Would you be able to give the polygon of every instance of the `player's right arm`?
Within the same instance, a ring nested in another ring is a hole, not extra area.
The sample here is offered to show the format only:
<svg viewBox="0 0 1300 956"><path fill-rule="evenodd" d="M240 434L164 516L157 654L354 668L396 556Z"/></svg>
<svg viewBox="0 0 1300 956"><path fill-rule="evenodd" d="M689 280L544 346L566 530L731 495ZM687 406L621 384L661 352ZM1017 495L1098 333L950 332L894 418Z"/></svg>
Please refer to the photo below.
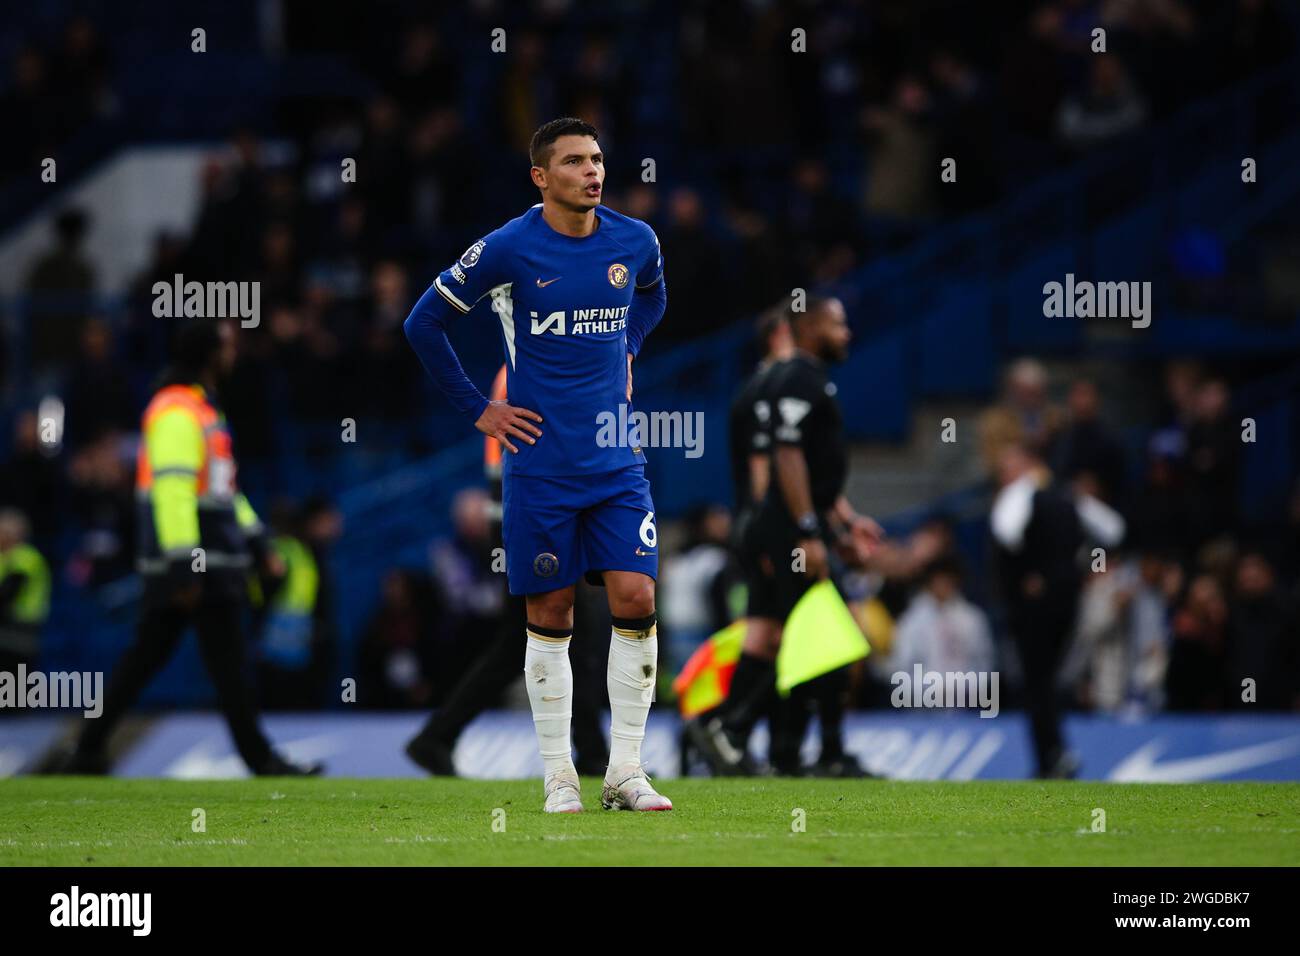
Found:
<svg viewBox="0 0 1300 956"><path fill-rule="evenodd" d="M509 439L513 435L532 444L541 433L530 421L542 421L535 412L511 406L504 402L490 402L468 378L447 336L447 329L453 317L466 313L483 297L509 279L505 265L506 252L500 229L473 245L448 269L441 273L416 304L404 324L405 334L421 362L454 407L473 422L478 430L499 440L511 453L518 450Z"/></svg>
<svg viewBox="0 0 1300 956"><path fill-rule="evenodd" d="M808 466L803 449L803 432L805 421L818 397L815 389L810 388L796 375L784 375L773 390L772 414L773 466L776 484L788 511L799 527L798 546L804 550L806 572L817 579L829 574L828 555L820 533L822 517L814 510Z"/></svg>
<svg viewBox="0 0 1300 956"><path fill-rule="evenodd" d="M813 509L808 469L803 451L798 445L778 443L772 453L778 487L789 512L796 520L799 526L798 546L804 550L806 572L816 578L824 577L828 571L827 554L824 542L820 536L820 520Z"/></svg>

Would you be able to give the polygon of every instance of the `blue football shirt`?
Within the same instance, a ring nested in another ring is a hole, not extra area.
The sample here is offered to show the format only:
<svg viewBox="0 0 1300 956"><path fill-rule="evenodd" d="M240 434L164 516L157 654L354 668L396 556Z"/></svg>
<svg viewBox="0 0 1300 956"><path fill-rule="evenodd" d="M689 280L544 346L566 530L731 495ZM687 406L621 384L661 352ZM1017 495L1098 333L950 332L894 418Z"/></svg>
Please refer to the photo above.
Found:
<svg viewBox="0 0 1300 956"><path fill-rule="evenodd" d="M513 437L518 454L505 454L504 474L563 476L608 472L645 462L644 453L629 442L608 442L608 428L600 441L602 413L613 415L616 422L629 421L632 410L626 398L628 351L635 353L641 342L628 343L628 318L635 292L650 290L662 282L663 262L657 238L648 224L601 206L596 211L597 227L589 236L578 238L558 233L543 219L541 203L471 245L456 263L439 275L431 289L460 313L468 313L484 298L499 321L507 365L507 392L510 403L539 413L543 435L534 446Z"/></svg>

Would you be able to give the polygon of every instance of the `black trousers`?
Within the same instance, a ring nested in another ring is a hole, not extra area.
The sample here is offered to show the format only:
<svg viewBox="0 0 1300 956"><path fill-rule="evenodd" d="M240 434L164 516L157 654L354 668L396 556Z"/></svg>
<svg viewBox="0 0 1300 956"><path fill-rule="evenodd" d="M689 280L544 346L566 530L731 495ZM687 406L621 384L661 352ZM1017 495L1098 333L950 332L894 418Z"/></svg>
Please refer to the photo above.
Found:
<svg viewBox="0 0 1300 956"><path fill-rule="evenodd" d="M0 650L0 672L7 672L17 679L17 672L20 665L33 668L36 662L32 656L4 650ZM9 717L15 717L28 712L15 708L0 708L0 720ZM25 693L25 688L19 687L17 693Z"/></svg>
<svg viewBox="0 0 1300 956"><path fill-rule="evenodd" d="M794 687L787 698L777 698L773 704L770 722L771 744L769 750L769 761L780 770L796 768L801 764L800 749L813 712L817 714L821 739L819 762L829 762L844 758L843 725L849 686L849 670L846 666Z"/></svg>
<svg viewBox="0 0 1300 956"><path fill-rule="evenodd" d="M268 711L307 711L320 709L322 705L323 683L314 664L300 670L285 669L263 661L257 668L257 689L262 709Z"/></svg>
<svg viewBox="0 0 1300 956"><path fill-rule="evenodd" d="M1025 707L1029 718L1038 774L1043 775L1052 769L1065 749L1060 726L1061 717L1056 685L1056 677L1074 625L1077 595L1058 595L1050 601L1024 601L1007 621L1022 663Z"/></svg>
<svg viewBox="0 0 1300 956"><path fill-rule="evenodd" d="M443 704L422 728L419 737L430 737L451 747L468 724L484 711L497 705L503 692L522 675L524 669L526 604L524 596L508 595L499 627L483 651L449 693ZM607 761L608 746L601 728L600 717L605 671L598 649L605 645L591 629L585 626L581 615L575 614L575 630L570 657L574 678L572 730L579 763L594 767Z"/></svg>
<svg viewBox="0 0 1300 956"><path fill-rule="evenodd" d="M244 675L244 639L238 599L205 599L191 611L160 599L145 598L134 640L119 660L110 678L101 717L87 721L78 743L79 751L91 753L103 750L119 720L132 708L147 685L172 657L186 628L193 624L205 666L217 690L219 706L224 715L237 750L250 769L256 771L271 756L271 746L260 727L253 696Z"/></svg>

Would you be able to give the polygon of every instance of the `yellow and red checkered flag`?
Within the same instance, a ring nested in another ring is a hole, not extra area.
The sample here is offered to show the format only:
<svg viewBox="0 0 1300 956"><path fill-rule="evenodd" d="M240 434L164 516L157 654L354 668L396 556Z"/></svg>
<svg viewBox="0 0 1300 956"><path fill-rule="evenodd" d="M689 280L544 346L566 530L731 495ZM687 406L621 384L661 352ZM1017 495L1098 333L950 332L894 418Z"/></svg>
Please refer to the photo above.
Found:
<svg viewBox="0 0 1300 956"><path fill-rule="evenodd" d="M717 706L726 698L734 671L741 652L745 630L745 620L736 621L719 631L703 642L691 656L673 684L682 716L688 719Z"/></svg>

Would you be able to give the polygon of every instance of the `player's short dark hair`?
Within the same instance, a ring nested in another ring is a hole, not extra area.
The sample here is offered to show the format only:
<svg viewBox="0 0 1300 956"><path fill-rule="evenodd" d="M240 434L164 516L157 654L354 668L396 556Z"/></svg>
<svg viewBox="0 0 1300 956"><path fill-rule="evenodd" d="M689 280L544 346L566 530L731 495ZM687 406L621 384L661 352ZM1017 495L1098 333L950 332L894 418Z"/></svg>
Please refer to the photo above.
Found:
<svg viewBox="0 0 1300 956"><path fill-rule="evenodd" d="M533 135L529 148L530 160L533 166L546 168L551 158L553 144L558 138L568 135L589 136L596 140L598 132L593 125L574 117L562 117L550 121L542 125Z"/></svg>

